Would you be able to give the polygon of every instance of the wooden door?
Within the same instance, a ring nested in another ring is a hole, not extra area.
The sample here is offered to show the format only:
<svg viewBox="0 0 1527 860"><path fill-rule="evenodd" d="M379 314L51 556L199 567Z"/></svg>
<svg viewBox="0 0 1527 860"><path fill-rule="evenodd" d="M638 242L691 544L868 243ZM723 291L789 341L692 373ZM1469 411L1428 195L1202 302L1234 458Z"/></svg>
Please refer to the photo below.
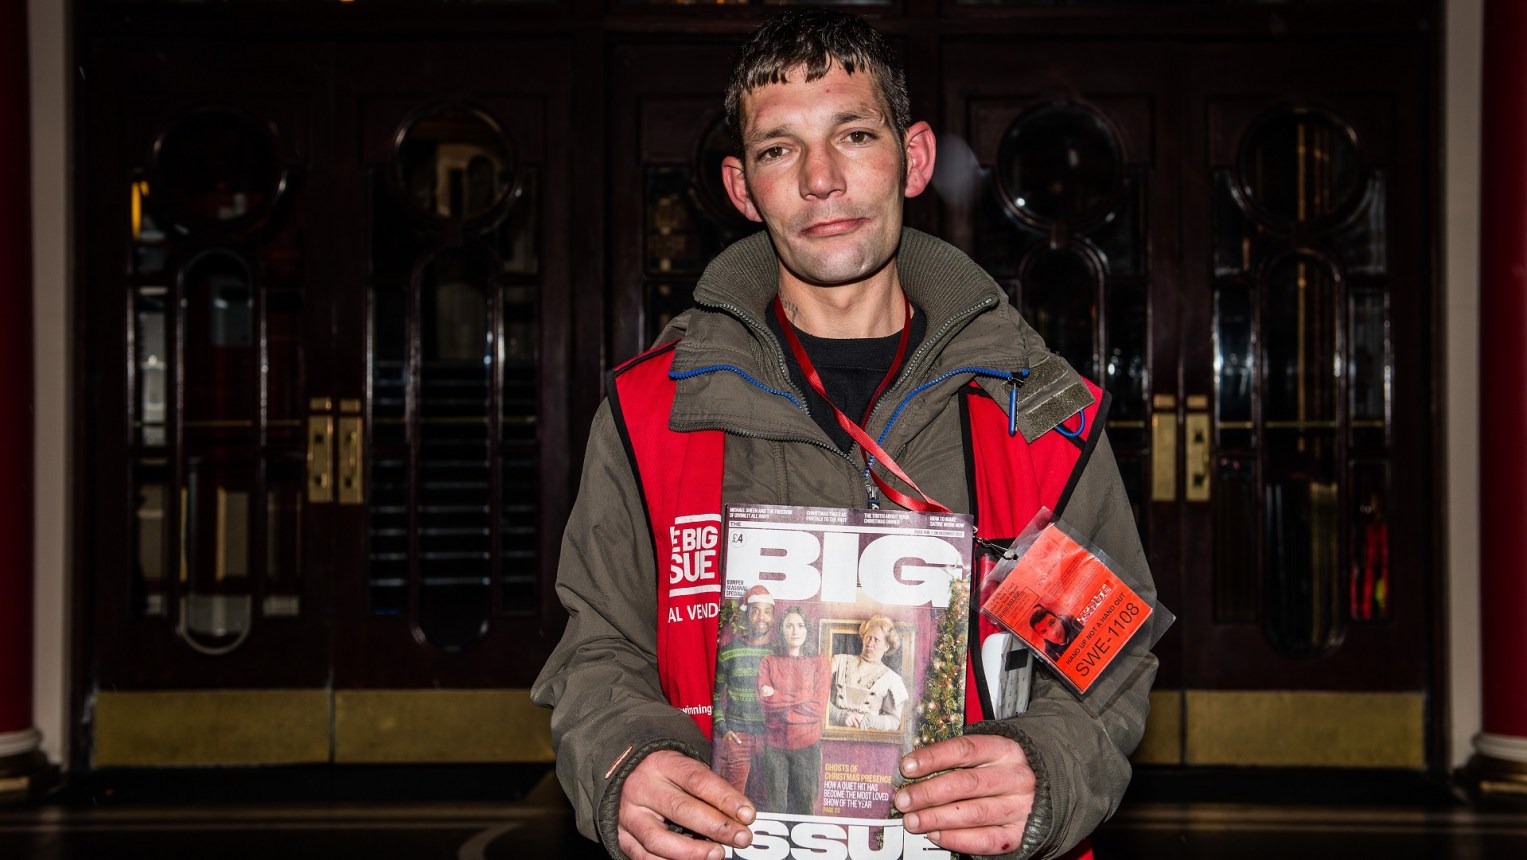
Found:
<svg viewBox="0 0 1527 860"><path fill-rule="evenodd" d="M1429 522L1433 509L1429 469L1396 466L1428 462L1428 267L1424 235L1426 114L1414 94L1424 92L1420 43L1196 45L1067 42L1025 46L980 42L946 50L939 186L948 234L991 271L1050 344L1115 397L1107 427L1165 603L1180 617L1158 649L1163 661L1143 763L1424 767L1432 633Z"/></svg>
<svg viewBox="0 0 1527 860"><path fill-rule="evenodd" d="M557 40L412 43L407 65L390 62L392 46L162 42L103 46L91 65L115 70L92 96L87 273L95 420L89 423L91 570L86 744L95 766L340 761L484 761L550 758L548 731L524 693L560 632L560 609L549 585L568 498L569 341L574 263L571 259L570 50Z"/></svg>

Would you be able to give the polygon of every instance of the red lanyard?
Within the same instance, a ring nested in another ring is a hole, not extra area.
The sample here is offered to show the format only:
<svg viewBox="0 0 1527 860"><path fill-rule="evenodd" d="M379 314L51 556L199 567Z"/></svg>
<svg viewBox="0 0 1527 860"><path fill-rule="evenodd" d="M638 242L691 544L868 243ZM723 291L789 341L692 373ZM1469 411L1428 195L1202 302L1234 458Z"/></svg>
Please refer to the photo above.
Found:
<svg viewBox="0 0 1527 860"><path fill-rule="evenodd" d="M904 508L921 512L949 513L950 509L928 496L864 430L841 411L829 398L819 375L795 332L793 325L786 315L780 300L776 297L774 311L794 355L812 387L833 410L837 422L860 446L865 459L865 473L885 496ZM911 329L912 307L903 293L905 310L904 323L893 362L870 400L863 420L867 421L876 403L895 377L904 358ZM870 466L870 457L880 462L884 467L918 494L921 500L910 497L885 482ZM878 506L871 495L871 507Z"/></svg>

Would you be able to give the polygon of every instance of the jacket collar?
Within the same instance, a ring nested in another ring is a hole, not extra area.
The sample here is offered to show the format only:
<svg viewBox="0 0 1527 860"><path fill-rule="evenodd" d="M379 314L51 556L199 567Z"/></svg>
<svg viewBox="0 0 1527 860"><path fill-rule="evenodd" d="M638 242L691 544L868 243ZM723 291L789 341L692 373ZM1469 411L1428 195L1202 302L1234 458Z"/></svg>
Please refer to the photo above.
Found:
<svg viewBox="0 0 1527 860"><path fill-rule="evenodd" d="M896 402L919 384L958 367L977 366L1014 371L1045 355L1041 341L1020 317L990 276L957 248L919 231L904 227L897 258L899 280L913 303L927 318L927 335L885 398ZM767 232L761 231L732 245L708 266L695 289L696 309L680 316L663 340L682 335L671 369L678 374L721 365L746 373L763 386L800 396L788 378L783 351L763 321L777 290L778 266ZM770 395L734 372L708 373L679 381L672 421L675 430L723 427L771 436L820 435L820 431L801 409L779 409L784 398ZM951 391L967 380L950 380Z"/></svg>

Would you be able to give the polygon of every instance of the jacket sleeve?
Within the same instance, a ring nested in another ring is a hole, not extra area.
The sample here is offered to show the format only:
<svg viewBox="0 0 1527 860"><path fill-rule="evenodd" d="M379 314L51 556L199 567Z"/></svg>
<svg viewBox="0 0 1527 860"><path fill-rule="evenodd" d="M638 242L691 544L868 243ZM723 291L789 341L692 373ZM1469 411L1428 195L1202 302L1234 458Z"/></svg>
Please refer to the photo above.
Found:
<svg viewBox="0 0 1527 860"><path fill-rule="evenodd" d="M1045 668L1036 668L1032 697L1027 710L1009 719L983 722L967 728L967 732L1001 734L1022 744L1037 778L1035 802L1019 848L1003 860L1057 857L1076 845L1116 810L1132 774L1128 756L1142 739L1149 708L1148 694L1158 666L1155 656L1139 648L1122 655L1125 663L1109 669L1123 676L1123 683L1107 701L1083 703ZM1156 591L1107 436L1099 440L1061 516L1080 536L1107 553L1122 576L1142 598L1153 602Z"/></svg>
<svg viewBox="0 0 1527 860"><path fill-rule="evenodd" d="M627 775L647 754L664 749L676 750L708 764L710 745L692 719L671 706L660 689L656 653L656 565L639 490L607 402L600 407L592 427L581 483L562 541L556 589L569 618L563 636L531 689L532 700L553 710L551 725L559 778L575 810L579 831L603 844L613 857L622 857L616 838L620 790Z"/></svg>

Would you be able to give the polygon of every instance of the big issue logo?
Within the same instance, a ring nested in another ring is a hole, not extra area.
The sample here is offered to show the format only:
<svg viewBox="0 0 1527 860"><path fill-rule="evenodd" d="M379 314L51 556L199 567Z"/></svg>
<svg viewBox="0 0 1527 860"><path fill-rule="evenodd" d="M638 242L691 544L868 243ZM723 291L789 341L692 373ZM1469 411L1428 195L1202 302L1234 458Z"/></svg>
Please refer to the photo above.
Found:
<svg viewBox="0 0 1527 860"><path fill-rule="evenodd" d="M682 616L685 620L713 616L719 600L720 586L719 581L720 515L712 513L677 516L668 530L669 548L667 563L667 590L670 598L680 598L691 595L709 595L706 605L691 607ZM681 620L675 614L671 613L670 620Z"/></svg>

